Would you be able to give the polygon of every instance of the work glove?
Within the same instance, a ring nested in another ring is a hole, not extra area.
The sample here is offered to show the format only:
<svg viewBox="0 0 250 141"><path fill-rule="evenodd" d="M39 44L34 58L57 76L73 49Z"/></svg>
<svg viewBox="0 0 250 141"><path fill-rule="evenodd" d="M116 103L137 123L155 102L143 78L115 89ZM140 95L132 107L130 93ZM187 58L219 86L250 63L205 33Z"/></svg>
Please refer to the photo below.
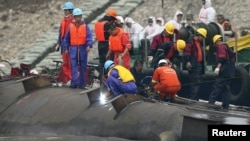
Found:
<svg viewBox="0 0 250 141"><path fill-rule="evenodd" d="M148 59L148 63L151 64L153 59L153 56L148 56L147 59Z"/></svg>
<svg viewBox="0 0 250 141"><path fill-rule="evenodd" d="M191 70L192 66L190 62L187 62L186 65L186 69Z"/></svg>
<svg viewBox="0 0 250 141"><path fill-rule="evenodd" d="M220 68L215 68L214 73L217 77L219 74Z"/></svg>

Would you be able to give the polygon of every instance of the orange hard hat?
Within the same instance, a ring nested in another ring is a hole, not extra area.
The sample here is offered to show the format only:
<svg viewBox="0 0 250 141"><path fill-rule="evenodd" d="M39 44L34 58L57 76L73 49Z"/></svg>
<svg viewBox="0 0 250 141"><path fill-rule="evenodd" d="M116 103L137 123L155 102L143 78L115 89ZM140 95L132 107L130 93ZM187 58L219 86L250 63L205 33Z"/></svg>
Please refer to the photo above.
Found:
<svg viewBox="0 0 250 141"><path fill-rule="evenodd" d="M116 18L117 14L116 10L115 10L111 8L106 11L106 15L111 16L115 18Z"/></svg>

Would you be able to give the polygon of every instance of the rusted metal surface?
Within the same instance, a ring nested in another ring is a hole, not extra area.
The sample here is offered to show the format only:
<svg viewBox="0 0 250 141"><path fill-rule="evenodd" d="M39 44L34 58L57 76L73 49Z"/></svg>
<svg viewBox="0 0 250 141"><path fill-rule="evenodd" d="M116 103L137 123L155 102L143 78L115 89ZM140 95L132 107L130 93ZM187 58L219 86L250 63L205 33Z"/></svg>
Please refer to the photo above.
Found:
<svg viewBox="0 0 250 141"><path fill-rule="evenodd" d="M35 90L41 88L49 86L51 86L51 82L44 76L38 75L34 76L32 76L21 79L16 82L22 82L25 90L27 92Z"/></svg>

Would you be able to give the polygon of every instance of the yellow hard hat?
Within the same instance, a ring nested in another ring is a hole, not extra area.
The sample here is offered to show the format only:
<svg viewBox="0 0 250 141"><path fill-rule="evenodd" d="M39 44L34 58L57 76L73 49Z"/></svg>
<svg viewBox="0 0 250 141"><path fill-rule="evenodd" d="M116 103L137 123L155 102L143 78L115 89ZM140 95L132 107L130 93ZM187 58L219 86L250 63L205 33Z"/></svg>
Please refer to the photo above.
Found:
<svg viewBox="0 0 250 141"><path fill-rule="evenodd" d="M213 42L215 45L216 41L219 41L217 40L223 37L220 35L215 35L213 38Z"/></svg>
<svg viewBox="0 0 250 141"><path fill-rule="evenodd" d="M174 33L174 25L172 23L169 23L165 24L164 28L167 33L172 34Z"/></svg>
<svg viewBox="0 0 250 141"><path fill-rule="evenodd" d="M196 30L199 34L200 34L205 38L206 38L207 32L208 31L204 28L200 28Z"/></svg>
<svg viewBox="0 0 250 141"><path fill-rule="evenodd" d="M185 41L180 39L178 41L177 39L176 47L179 52L181 52L185 49L186 45Z"/></svg>

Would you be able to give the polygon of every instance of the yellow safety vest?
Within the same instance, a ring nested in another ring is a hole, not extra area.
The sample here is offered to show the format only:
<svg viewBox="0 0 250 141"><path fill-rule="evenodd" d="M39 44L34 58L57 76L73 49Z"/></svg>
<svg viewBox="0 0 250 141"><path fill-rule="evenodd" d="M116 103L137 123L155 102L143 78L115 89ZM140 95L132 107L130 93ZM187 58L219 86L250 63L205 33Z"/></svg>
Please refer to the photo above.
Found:
<svg viewBox="0 0 250 141"><path fill-rule="evenodd" d="M121 81L125 83L128 82L132 81L135 82L134 76L132 74L129 70L124 67L120 65L116 65L113 69L116 69L117 70L120 77L119 79L121 79ZM109 76L112 69L108 72L108 76Z"/></svg>

